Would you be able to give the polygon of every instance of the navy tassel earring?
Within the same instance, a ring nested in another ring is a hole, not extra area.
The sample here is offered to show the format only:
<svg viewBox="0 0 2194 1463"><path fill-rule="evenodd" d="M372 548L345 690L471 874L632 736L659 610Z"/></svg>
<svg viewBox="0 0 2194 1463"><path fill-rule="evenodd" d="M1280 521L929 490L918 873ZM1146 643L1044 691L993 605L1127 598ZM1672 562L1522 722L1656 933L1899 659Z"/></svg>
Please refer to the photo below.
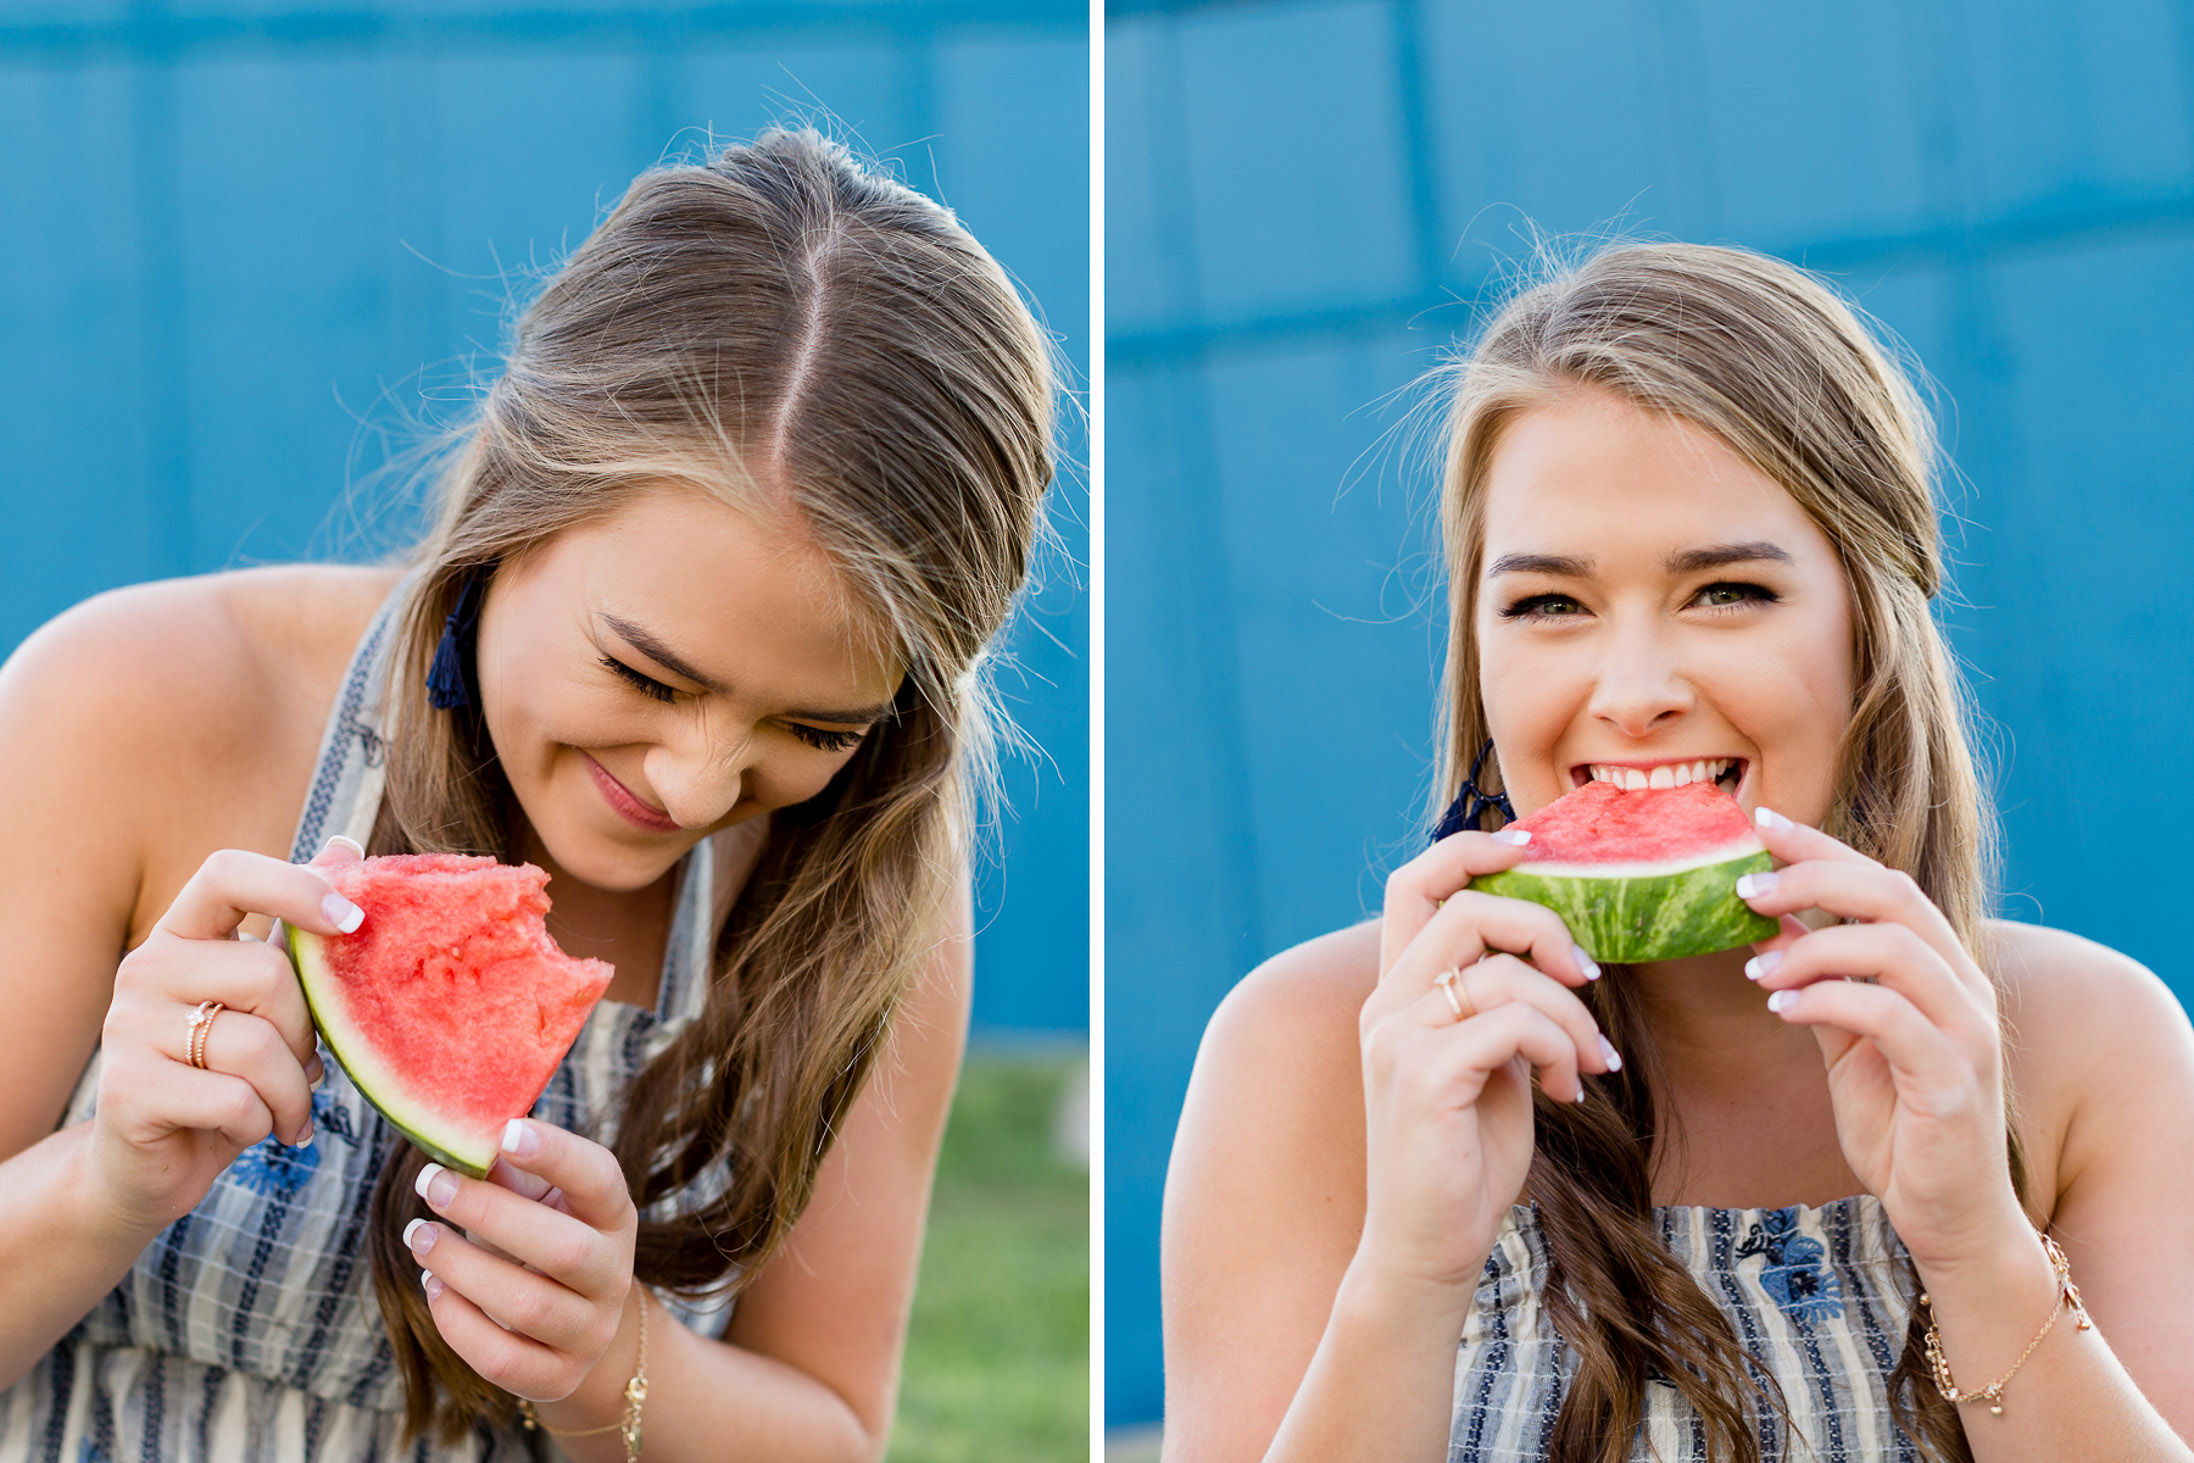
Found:
<svg viewBox="0 0 2194 1463"><path fill-rule="evenodd" d="M467 664L472 657L483 589L489 571L483 565L468 569L455 606L448 616L426 679L430 705L437 709L452 710L474 705Z"/></svg>
<svg viewBox="0 0 2194 1463"><path fill-rule="evenodd" d="M1482 814L1489 809L1497 809L1507 821L1516 817L1505 792L1487 796L1476 786L1494 742L1489 737L1475 758L1469 775L1457 796L1443 814L1431 836L1430 842L1436 842L1459 831L1479 829Z"/></svg>

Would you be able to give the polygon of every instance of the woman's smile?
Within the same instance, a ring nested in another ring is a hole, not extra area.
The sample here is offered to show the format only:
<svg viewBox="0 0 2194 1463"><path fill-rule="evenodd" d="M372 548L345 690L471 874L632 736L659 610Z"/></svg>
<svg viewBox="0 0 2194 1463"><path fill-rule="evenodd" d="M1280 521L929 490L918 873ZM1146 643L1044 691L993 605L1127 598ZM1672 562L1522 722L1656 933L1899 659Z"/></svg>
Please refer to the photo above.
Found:
<svg viewBox="0 0 2194 1463"><path fill-rule="evenodd" d="M1803 820L1816 821L1829 810L1854 687L1851 597L1836 550L1785 489L1709 432L1582 386L1521 414L1504 429L1489 466L1485 506L1485 538L1475 617L1484 701L1504 784L1521 815L1595 779L1637 789L1713 781L1750 809L1763 804Z"/></svg>
<svg viewBox="0 0 2194 1463"><path fill-rule="evenodd" d="M580 755L602 791L604 798L613 810L636 826L652 832L676 832L681 826L664 811L648 804L603 767L599 761L581 750Z"/></svg>

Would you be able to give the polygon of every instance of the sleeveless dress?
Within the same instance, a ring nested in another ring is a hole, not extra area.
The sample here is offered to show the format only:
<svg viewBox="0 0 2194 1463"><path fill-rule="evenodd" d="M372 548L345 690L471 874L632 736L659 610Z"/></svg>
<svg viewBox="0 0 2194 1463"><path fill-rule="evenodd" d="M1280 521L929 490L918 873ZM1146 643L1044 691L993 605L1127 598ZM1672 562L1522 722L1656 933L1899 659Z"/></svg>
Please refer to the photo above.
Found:
<svg viewBox="0 0 2194 1463"><path fill-rule="evenodd" d="M327 1078L313 1096L314 1142L299 1150L269 1139L239 1155L195 1209L158 1235L119 1284L18 1383L0 1395L0 1460L56 1463L163 1463L210 1459L228 1463L363 1463L400 1458L492 1462L548 1456L541 1434L479 1431L452 1450L423 1439L401 1445L404 1396L364 1255L372 1189L385 1160L402 1141L322 1049ZM595 1008L532 1115L599 1138L627 1080L703 1010L726 873L737 860L704 838L682 862L656 1009L604 1000ZM385 778L382 703L400 584L380 610L355 652L330 716L290 858L306 862L337 832L365 844L378 815ZM729 1310L659 1297L667 1311L706 1335L720 1334ZM62 1125L84 1122L93 1112L99 1058L95 1052L74 1093Z"/></svg>
<svg viewBox="0 0 2194 1463"><path fill-rule="evenodd" d="M1905 1251L1877 1198L1863 1194L1822 1205L1764 1209L1665 1207L1656 1211L1664 1242L1734 1325L1741 1343L1777 1377L1790 1413L1789 1423L1763 1406L1758 1424L1763 1463L1917 1463L1919 1452L1891 1419L1886 1384L1902 1352L1912 1301L1901 1278ZM1517 1204L1505 1219L1464 1327L1455 1373L1449 1463L1538 1463L1546 1454L1577 1358L1552 1327L1540 1302L1549 1274L1547 1251L1535 1208ZM1708 1454L1698 1416L1672 1384L1649 1383L1645 1411L1630 1453L1633 1463L1703 1463Z"/></svg>

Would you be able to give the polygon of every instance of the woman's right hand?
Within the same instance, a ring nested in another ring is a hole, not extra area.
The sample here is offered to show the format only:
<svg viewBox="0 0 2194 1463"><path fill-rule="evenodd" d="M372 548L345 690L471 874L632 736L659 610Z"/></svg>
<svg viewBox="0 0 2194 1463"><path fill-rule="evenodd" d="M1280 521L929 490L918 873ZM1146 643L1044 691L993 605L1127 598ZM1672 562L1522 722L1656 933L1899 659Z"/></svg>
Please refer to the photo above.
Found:
<svg viewBox="0 0 2194 1463"><path fill-rule="evenodd" d="M1531 1072L1536 1067L1545 1092L1558 1100L1581 1100L1583 1072L1608 1073L1621 1064L1576 991L1599 974L1555 913L1533 903L1471 891L1469 881L1523 863L1526 849L1510 832L1462 832L1441 841L1388 878L1382 923L1379 983L1362 1008L1359 1025L1367 1122L1367 1209L1357 1260L1391 1279L1453 1291L1475 1288L1504 1216L1522 1191L1533 1151ZM1454 969L1462 1018L1437 981Z"/></svg>
<svg viewBox="0 0 2194 1463"><path fill-rule="evenodd" d="M362 916L314 867L359 856L348 840L338 840L307 866L227 849L208 856L142 944L121 960L101 1035L101 1059L88 1174L97 1211L132 1229L156 1231L196 1206L219 1173L244 1150L272 1134L295 1146L311 1139L311 1089L321 1072L312 1022L296 974L281 946L239 937L239 926L253 912L320 934L338 936L356 928ZM223 1003L205 1034L202 1071L190 1062L193 1013L207 1000Z"/></svg>

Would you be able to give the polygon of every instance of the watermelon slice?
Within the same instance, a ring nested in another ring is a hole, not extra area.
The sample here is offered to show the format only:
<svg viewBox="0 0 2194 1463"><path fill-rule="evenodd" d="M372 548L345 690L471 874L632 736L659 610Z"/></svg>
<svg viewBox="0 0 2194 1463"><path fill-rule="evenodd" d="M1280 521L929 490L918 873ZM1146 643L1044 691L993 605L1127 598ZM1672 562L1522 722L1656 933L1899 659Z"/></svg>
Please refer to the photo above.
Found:
<svg viewBox="0 0 2194 1463"><path fill-rule="evenodd" d="M1703 781L1665 789L1624 789L1594 780L1512 825L1530 830L1532 859L1512 869L1472 880L1473 889L1541 904L1561 915L1579 945L1597 960L1621 963L1659 961L1715 952L1770 938L1779 930L1778 921L1755 913L1736 896L1733 884L1742 873L1771 870L1774 863L1737 802L1726 791Z"/></svg>
<svg viewBox="0 0 2194 1463"><path fill-rule="evenodd" d="M351 935L325 937L290 928L287 941L319 1033L356 1086L385 1117L435 1160L478 1178L493 1164L507 1122L530 1111L615 973L607 962L565 956L545 929L547 872L533 865L507 866L485 857L420 855L379 857L317 868L364 912L363 924Z"/></svg>

